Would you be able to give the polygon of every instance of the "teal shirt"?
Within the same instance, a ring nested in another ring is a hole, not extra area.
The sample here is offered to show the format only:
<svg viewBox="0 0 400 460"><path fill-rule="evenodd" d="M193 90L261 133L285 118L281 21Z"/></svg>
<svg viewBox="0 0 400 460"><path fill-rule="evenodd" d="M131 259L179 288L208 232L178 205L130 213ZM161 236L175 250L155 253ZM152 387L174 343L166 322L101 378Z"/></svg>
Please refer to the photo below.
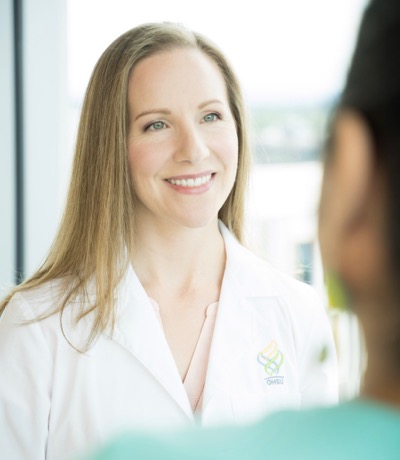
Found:
<svg viewBox="0 0 400 460"><path fill-rule="evenodd" d="M333 460L376 460L380 459L391 460L400 460L400 411L378 404L358 400L330 408L301 411L286 411L273 414L255 424L241 427L197 428L176 432L171 431L155 434L133 433L122 435L103 448L98 453L88 457L88 460L197 460L201 459L218 460L259 460L263 459L280 460L310 460L314 459Z"/></svg>

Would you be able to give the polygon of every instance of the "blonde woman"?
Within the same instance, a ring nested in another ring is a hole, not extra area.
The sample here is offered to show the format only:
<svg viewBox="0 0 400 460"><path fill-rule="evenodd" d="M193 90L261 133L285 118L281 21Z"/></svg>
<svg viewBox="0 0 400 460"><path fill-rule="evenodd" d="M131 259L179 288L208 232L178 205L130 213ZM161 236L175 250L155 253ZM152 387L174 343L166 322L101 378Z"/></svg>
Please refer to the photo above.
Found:
<svg viewBox="0 0 400 460"><path fill-rule="evenodd" d="M260 422L246 426L215 428L154 435L133 433L119 437L89 460L263 460L398 460L400 456L400 295L399 287L400 250L400 48L392 45L400 42L400 2L396 0L371 0L365 10L346 84L332 124L330 141L327 147L324 178L320 206L319 232L322 255L329 281L333 279L336 292L357 315L364 332L368 361L360 397L332 407L300 411L284 411L267 416Z"/></svg>
<svg viewBox="0 0 400 460"><path fill-rule="evenodd" d="M124 428L176 426L199 421L202 425L249 420L278 408L332 403L336 401L336 364L332 336L324 310L310 287L277 272L242 246L244 200L249 167L249 153L243 103L238 81L222 53L204 37L173 24L147 24L128 31L108 47L95 67L83 105L70 188L65 213L56 239L43 266L3 301L0 328L0 431L2 451L8 459L64 459ZM328 358L322 363L319 358L323 350Z"/></svg>

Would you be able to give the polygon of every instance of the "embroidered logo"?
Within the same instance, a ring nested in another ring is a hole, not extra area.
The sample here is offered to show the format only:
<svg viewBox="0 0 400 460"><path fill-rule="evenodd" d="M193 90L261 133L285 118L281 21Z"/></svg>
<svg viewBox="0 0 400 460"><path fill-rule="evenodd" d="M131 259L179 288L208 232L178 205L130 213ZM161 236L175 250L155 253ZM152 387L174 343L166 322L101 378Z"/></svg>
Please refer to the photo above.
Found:
<svg viewBox="0 0 400 460"><path fill-rule="evenodd" d="M264 368L265 373L269 376L264 379L268 385L278 385L283 384L284 377L278 375L281 367L284 361L284 356L282 352L278 349L278 344L274 338L258 355L257 360Z"/></svg>

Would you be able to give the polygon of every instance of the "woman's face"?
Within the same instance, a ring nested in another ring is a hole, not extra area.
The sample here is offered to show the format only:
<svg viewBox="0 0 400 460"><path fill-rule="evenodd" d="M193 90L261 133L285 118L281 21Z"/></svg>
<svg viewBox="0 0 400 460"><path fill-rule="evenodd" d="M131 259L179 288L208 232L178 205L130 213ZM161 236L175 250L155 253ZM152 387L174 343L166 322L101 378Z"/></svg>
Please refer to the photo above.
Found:
<svg viewBox="0 0 400 460"><path fill-rule="evenodd" d="M238 140L235 122L229 106L225 81L217 65L207 56L198 50L187 48L179 48L157 54L143 60L134 68L129 82L128 101L131 121L128 137L128 158L134 191L138 200L136 217L162 226L166 223L194 228L204 226L217 219L218 213L232 189L236 176L238 157Z"/></svg>

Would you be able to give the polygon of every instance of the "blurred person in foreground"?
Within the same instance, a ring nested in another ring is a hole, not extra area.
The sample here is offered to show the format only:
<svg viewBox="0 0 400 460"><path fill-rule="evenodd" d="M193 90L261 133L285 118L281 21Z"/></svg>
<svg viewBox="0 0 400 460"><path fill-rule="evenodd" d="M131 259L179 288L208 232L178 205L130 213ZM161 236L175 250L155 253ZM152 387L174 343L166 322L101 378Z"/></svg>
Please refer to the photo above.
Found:
<svg viewBox="0 0 400 460"><path fill-rule="evenodd" d="M157 436L126 434L92 458L97 460L148 459L254 459L400 459L400 153L400 2L396 0L375 0L370 3L364 14L346 85L333 121L331 136L327 146L325 169L320 206L319 236L329 289L333 281L358 317L364 332L368 356L368 362L360 398L329 408L276 413L253 425L188 431L178 434L164 433Z"/></svg>

